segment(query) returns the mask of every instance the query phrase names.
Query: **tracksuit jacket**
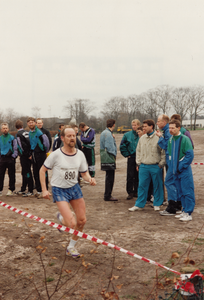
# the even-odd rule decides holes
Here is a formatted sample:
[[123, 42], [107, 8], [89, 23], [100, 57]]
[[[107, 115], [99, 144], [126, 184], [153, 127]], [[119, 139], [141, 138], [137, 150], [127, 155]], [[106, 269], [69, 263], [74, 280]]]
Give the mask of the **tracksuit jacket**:
[[[168, 169], [165, 181], [165, 185], [167, 189], [168, 199], [176, 201], [178, 200], [182, 202], [183, 211], [190, 214], [193, 212], [195, 204], [194, 186], [191, 166], [190, 166], [193, 160], [194, 156], [193, 147], [190, 139], [186, 136], [180, 133], [178, 136], [172, 136], [169, 141], [166, 155], [168, 167]], [[178, 199], [173, 199], [176, 193]]]
[[132, 156], [130, 157], [135, 157], [136, 153], [136, 149], [139, 139], [139, 137], [136, 131], [132, 130], [132, 131], [125, 133], [121, 141], [120, 147], [120, 151], [123, 156], [125, 157]]

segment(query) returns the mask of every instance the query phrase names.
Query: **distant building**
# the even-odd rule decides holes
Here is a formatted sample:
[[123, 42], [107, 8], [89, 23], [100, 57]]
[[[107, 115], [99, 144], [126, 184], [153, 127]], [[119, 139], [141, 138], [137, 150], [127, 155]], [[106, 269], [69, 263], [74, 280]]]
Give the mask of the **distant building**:
[[[204, 119], [197, 119], [196, 122], [196, 128], [203, 128], [204, 126]], [[182, 126], [186, 128], [190, 128], [191, 124], [190, 122], [191, 122], [190, 120], [183, 120], [182, 122]], [[194, 120], [192, 120], [192, 124], [193, 127], [194, 125]]]

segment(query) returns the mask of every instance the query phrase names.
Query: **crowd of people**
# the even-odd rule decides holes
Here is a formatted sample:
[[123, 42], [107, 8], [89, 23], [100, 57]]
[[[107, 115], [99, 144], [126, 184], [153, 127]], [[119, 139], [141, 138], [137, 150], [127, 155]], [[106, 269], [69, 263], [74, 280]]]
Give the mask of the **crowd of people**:
[[[96, 185], [95, 176], [95, 130], [82, 122], [78, 125], [68, 125], [60, 124], [58, 133], [54, 138], [54, 142], [52, 147], [52, 139], [49, 131], [43, 127], [43, 120], [30, 117], [27, 120], [28, 131], [23, 128], [23, 121], [17, 120], [15, 125], [18, 132], [14, 138], [9, 132], [9, 127], [7, 123], [1, 124], [0, 149], [0, 196], [2, 196], [6, 169], [8, 169], [9, 185], [7, 196], [11, 196], [15, 193], [24, 197], [35, 197], [50, 199], [51, 194], [48, 190], [48, 170], [53, 169], [51, 181], [53, 202], [57, 204], [58, 210], [57, 217], [59, 222], [63, 225], [82, 231], [86, 221], [86, 213], [85, 204], [80, 184], [81, 180], [84, 180], [92, 185]], [[174, 216], [181, 221], [191, 221], [195, 203], [194, 186], [191, 165], [194, 156], [193, 149], [193, 142], [189, 132], [181, 126], [181, 116], [175, 113], [170, 119], [164, 114], [159, 116], [157, 122], [158, 130], [155, 129], [155, 122], [151, 119], [145, 120], [141, 123], [138, 119], [132, 120], [132, 130], [123, 135], [120, 145], [120, 152], [127, 160], [127, 175], [126, 182], [127, 200], [136, 198], [135, 205], [128, 210], [134, 212], [142, 210], [148, 203], [163, 216]], [[105, 181], [104, 201], [119, 201], [112, 194], [114, 184], [116, 164], [117, 148], [114, 134], [115, 120], [110, 118], [106, 123], [107, 127], [100, 135], [100, 147], [101, 169], [106, 172]], [[15, 161], [19, 154], [22, 171], [22, 185], [20, 191], [15, 192]], [[67, 254], [75, 258], [80, 255], [75, 246], [78, 238], [74, 234], [67, 248]], [[167, 191], [168, 202], [165, 210], [161, 210], [161, 206], [165, 203], [164, 194], [164, 184]], [[81, 132], [81, 139], [77, 137], [79, 128]], [[69, 203], [72, 207], [75, 214], [71, 211]]]

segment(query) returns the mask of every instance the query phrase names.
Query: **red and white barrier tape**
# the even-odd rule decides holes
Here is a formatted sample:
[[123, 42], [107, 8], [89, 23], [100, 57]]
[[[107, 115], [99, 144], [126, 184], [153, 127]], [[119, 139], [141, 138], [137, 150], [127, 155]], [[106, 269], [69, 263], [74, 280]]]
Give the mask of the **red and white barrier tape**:
[[192, 163], [192, 165], [204, 165], [204, 163]]
[[97, 243], [102, 244], [111, 248], [113, 248], [141, 260], [160, 267], [174, 273], [178, 275], [182, 274], [179, 272], [162, 265], [154, 261], [138, 255], [119, 247], [115, 245], [102, 240], [84, 233], [67, 227], [38, 217], [30, 214], [31, 213], [24, 212], [7, 204], [0, 201], [0, 205], [8, 209], [31, 219], [47, 225], [75, 235], [85, 239], [87, 239]]

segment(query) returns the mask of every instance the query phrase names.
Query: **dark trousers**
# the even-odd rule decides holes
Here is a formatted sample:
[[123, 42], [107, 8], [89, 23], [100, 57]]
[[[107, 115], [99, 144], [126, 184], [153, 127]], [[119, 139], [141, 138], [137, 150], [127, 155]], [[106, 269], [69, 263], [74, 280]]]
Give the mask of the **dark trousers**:
[[31, 161], [28, 157], [24, 156], [21, 156], [20, 159], [21, 166], [22, 168], [22, 173], [21, 171], [22, 177], [22, 183], [21, 190], [23, 193], [26, 189], [26, 188], [28, 184], [28, 191], [31, 193], [33, 193], [33, 178], [31, 170]]
[[138, 184], [138, 171], [136, 169], [136, 164], [135, 157], [129, 157], [127, 161], [127, 177], [126, 190], [128, 194], [137, 194]]
[[0, 191], [2, 191], [3, 190], [4, 180], [6, 169], [8, 169], [9, 183], [9, 190], [11, 190], [13, 192], [15, 189], [15, 159], [11, 157], [1, 156], [0, 161]]
[[116, 170], [107, 170], [106, 173], [105, 184], [105, 188], [104, 199], [108, 199], [111, 198], [112, 191], [114, 183], [115, 171]]
[[[40, 169], [44, 162], [46, 158], [46, 153], [42, 152], [33, 152], [33, 171], [35, 182], [35, 184], [37, 192], [42, 192], [40, 181], [39, 174]], [[46, 184], [48, 190], [48, 176], [47, 171], [45, 175], [46, 177]]]
[[86, 158], [88, 164], [88, 168], [90, 176], [93, 177], [95, 176], [95, 152], [94, 148], [89, 148], [83, 147], [83, 149], [82, 150]]

